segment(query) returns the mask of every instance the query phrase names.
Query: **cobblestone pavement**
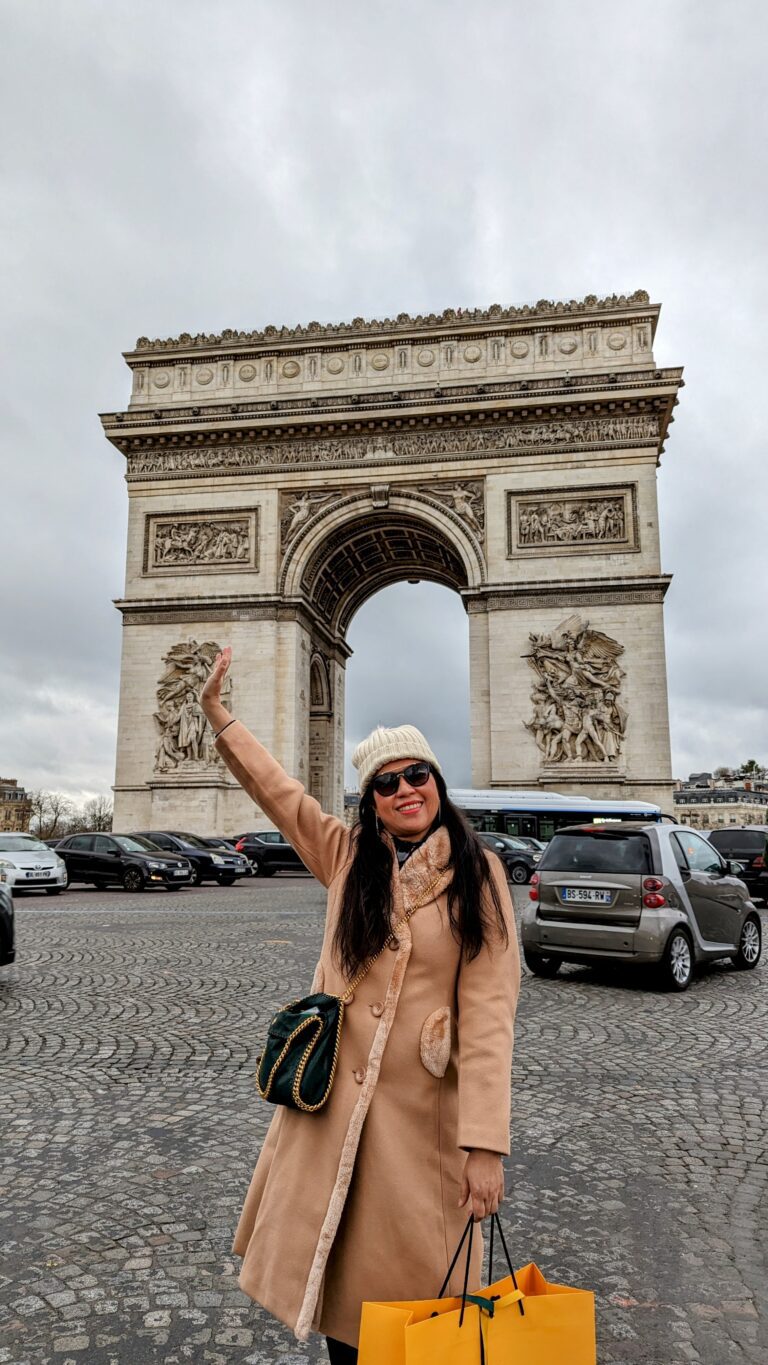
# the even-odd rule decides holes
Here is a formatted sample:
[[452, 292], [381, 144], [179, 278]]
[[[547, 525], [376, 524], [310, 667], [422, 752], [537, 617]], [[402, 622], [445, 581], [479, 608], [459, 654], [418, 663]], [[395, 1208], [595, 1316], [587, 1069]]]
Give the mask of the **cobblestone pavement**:
[[[308, 878], [278, 878], [235, 887], [146, 894], [77, 890], [57, 899], [17, 898], [18, 962], [0, 971], [0, 1365], [121, 1365], [188, 1361], [298, 1364], [325, 1358], [320, 1340], [303, 1347], [239, 1292], [230, 1238], [270, 1112], [253, 1090], [254, 1055], [266, 1022], [276, 1005], [307, 988], [321, 934], [323, 891]], [[720, 964], [707, 970], [684, 996], [664, 996], [630, 974], [603, 977], [573, 967], [552, 982], [525, 977], [520, 1009], [515, 1072], [514, 1150], [508, 1165], [507, 1230], [518, 1263], [535, 1258], [549, 1278], [596, 1288], [601, 1365], [765, 1362], [768, 1052], [767, 967], [742, 975]]]

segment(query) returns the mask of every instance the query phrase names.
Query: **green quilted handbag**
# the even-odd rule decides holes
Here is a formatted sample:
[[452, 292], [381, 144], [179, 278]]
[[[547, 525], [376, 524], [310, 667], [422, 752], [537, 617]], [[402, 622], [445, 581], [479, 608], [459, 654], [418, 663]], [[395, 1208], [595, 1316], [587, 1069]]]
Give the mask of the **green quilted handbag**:
[[290, 1002], [275, 1015], [269, 1025], [266, 1044], [257, 1061], [256, 1082], [258, 1092], [262, 1099], [312, 1114], [323, 1107], [329, 1098], [335, 1077], [339, 1053], [345, 1006], [386, 946], [396, 941], [397, 932], [417, 910], [428, 902], [440, 876], [431, 883], [424, 896], [406, 912], [396, 924], [381, 950], [371, 958], [341, 996], [318, 993]]

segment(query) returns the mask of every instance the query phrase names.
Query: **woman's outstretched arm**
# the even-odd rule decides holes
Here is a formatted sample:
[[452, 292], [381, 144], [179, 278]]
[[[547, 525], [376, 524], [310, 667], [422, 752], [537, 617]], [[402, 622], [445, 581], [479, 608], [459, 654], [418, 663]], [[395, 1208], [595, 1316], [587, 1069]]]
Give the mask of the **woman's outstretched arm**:
[[215, 747], [239, 783], [295, 848], [307, 866], [325, 886], [330, 883], [349, 856], [350, 832], [343, 822], [323, 812], [316, 800], [307, 794], [302, 784], [289, 776], [277, 761], [240, 721], [233, 718], [221, 701], [221, 687], [231, 662], [231, 650], [228, 646], [218, 655], [200, 696], [201, 706], [217, 738]]

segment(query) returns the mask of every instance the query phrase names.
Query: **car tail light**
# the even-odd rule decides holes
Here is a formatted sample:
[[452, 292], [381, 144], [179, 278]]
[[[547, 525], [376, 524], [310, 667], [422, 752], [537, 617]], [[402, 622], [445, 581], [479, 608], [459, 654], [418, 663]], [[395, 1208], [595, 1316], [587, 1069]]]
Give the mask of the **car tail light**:
[[655, 877], [648, 877], [643, 880], [643, 890], [649, 892], [659, 892], [663, 890], [664, 885], [663, 881]]
[[540, 881], [540, 874], [536, 871], [531, 878], [529, 890], [529, 899], [536, 903], [539, 899], [539, 893], [538, 888]]
[[244, 837], [235, 843], [235, 848], [238, 852], [242, 852], [245, 842]]
[[654, 909], [663, 907], [667, 903], [666, 899], [663, 895], [656, 893], [646, 893], [643, 897], [643, 903], [644, 907]]

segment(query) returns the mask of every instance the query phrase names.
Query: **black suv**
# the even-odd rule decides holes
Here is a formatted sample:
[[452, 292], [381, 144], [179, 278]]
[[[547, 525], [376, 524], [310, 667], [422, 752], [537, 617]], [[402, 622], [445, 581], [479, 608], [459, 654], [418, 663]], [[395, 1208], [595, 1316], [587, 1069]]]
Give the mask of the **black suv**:
[[239, 878], [249, 874], [248, 860], [237, 853], [225, 849], [215, 850], [209, 847], [202, 838], [189, 833], [164, 831], [145, 831], [141, 835], [165, 851], [183, 856], [192, 865], [194, 885], [199, 885], [206, 881], [214, 881], [223, 886], [230, 886]]
[[752, 896], [768, 900], [768, 825], [738, 826], [702, 831], [724, 859], [740, 862], [744, 867], [744, 871], [738, 874], [747, 886]]
[[297, 872], [308, 870], [297, 852], [279, 831], [263, 831], [243, 834], [235, 844], [237, 851], [247, 857], [255, 875], [268, 877], [281, 870]]
[[524, 843], [513, 836], [488, 832], [478, 832], [478, 836], [485, 846], [495, 853], [505, 865], [508, 877], [516, 884], [524, 884], [529, 882], [537, 867], [541, 854], [529, 849]]
[[97, 887], [120, 883], [127, 891], [138, 892], [149, 886], [163, 885], [174, 891], [192, 881], [192, 867], [187, 859], [176, 854], [170, 855], [145, 838], [118, 834], [83, 833], [66, 836], [56, 845], [56, 851], [65, 862], [69, 882], [90, 883]]
[[6, 883], [0, 883], [0, 967], [15, 962], [15, 953], [14, 908], [11, 888]]

